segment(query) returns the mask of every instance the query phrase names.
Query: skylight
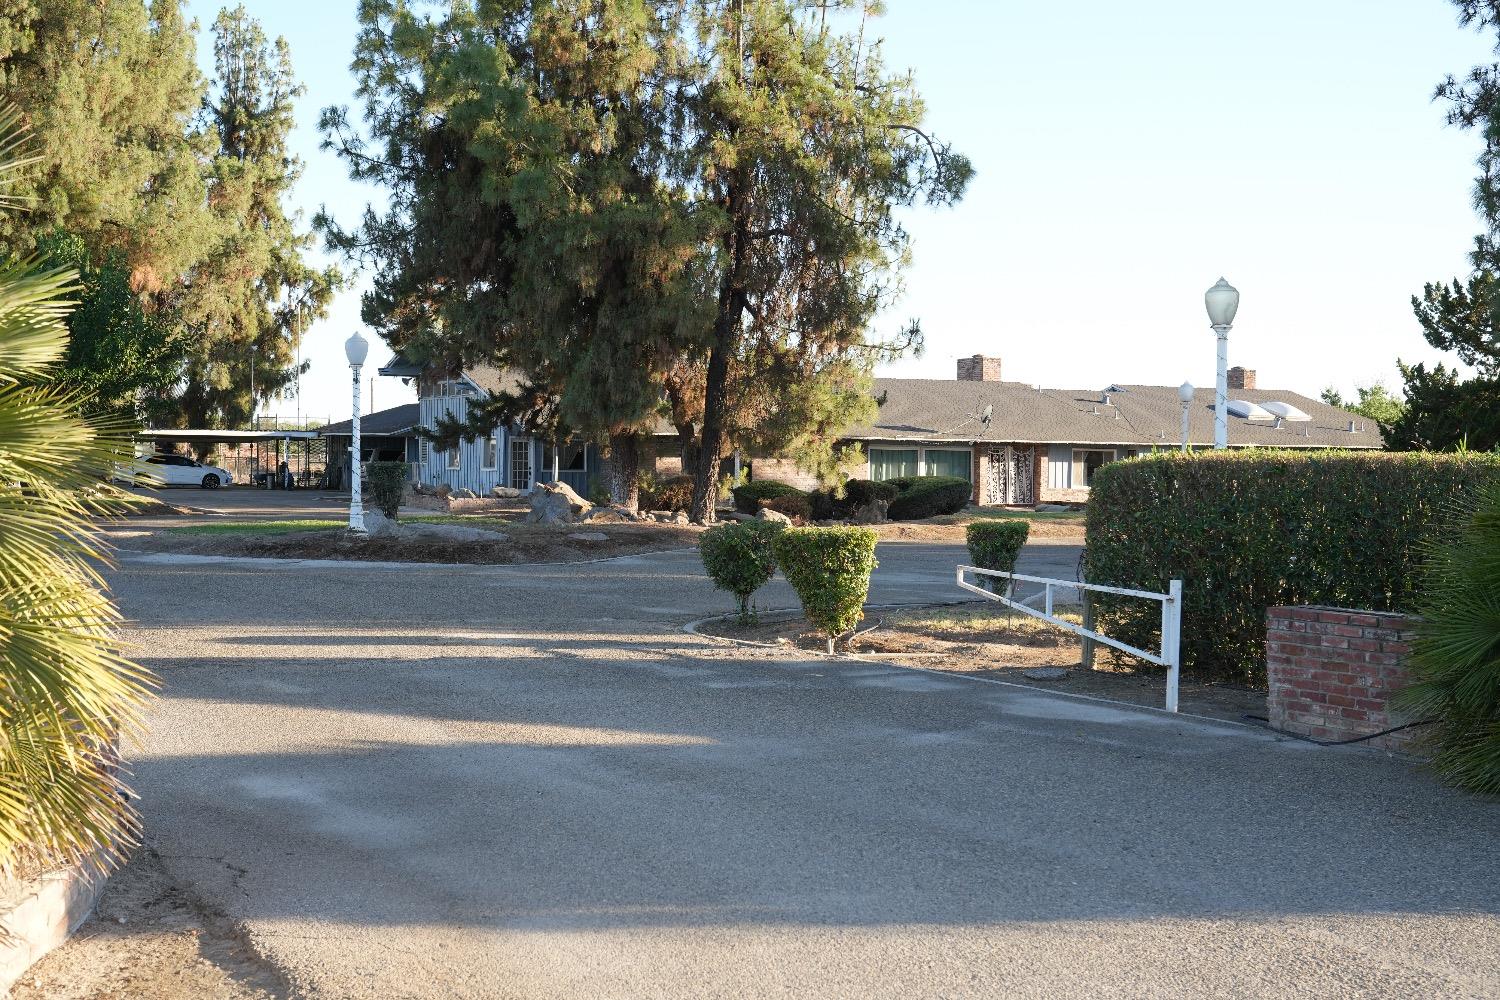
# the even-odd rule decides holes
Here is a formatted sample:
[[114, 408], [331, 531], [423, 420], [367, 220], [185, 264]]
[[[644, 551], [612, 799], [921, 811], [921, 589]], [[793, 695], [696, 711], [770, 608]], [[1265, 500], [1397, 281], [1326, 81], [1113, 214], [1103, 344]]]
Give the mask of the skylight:
[[1303, 411], [1291, 404], [1279, 401], [1269, 401], [1259, 405], [1266, 411], [1289, 422], [1299, 422], [1310, 421], [1311, 417]]
[[1254, 403], [1244, 400], [1228, 400], [1227, 409], [1230, 415], [1253, 421], [1272, 421], [1275, 416], [1272, 412]]

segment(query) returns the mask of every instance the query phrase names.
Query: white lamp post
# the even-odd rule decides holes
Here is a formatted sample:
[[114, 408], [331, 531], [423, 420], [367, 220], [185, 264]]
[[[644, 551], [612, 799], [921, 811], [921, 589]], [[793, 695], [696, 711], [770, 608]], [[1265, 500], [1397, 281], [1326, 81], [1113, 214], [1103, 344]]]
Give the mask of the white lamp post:
[[1181, 449], [1183, 453], [1188, 452], [1190, 427], [1190, 407], [1194, 400], [1196, 391], [1194, 386], [1188, 382], [1184, 382], [1179, 388], [1179, 398], [1182, 410], [1181, 431]]
[[1205, 304], [1213, 329], [1217, 336], [1217, 377], [1215, 407], [1215, 449], [1227, 448], [1227, 338], [1237, 311], [1240, 296], [1238, 291], [1221, 277], [1216, 284], [1205, 293]]
[[352, 427], [351, 460], [351, 495], [349, 517], [349, 531], [361, 534], [366, 532], [363, 515], [360, 467], [361, 448], [360, 435], [360, 408], [361, 368], [368, 353], [368, 342], [357, 330], [345, 343], [346, 356], [352, 371]]

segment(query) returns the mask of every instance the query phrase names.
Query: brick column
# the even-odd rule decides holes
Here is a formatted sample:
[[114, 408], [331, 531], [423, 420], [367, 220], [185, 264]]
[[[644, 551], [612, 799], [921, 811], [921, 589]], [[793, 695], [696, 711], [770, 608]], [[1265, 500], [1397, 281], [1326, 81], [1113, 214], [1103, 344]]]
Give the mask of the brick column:
[[[1410, 651], [1411, 621], [1403, 614], [1307, 606], [1281, 606], [1268, 608], [1266, 649], [1269, 724], [1275, 729], [1328, 740], [1348, 739], [1387, 729], [1408, 720], [1390, 715], [1388, 697], [1407, 684], [1406, 658]], [[1408, 744], [1417, 731], [1406, 730], [1367, 741], [1373, 746], [1396, 750]]]

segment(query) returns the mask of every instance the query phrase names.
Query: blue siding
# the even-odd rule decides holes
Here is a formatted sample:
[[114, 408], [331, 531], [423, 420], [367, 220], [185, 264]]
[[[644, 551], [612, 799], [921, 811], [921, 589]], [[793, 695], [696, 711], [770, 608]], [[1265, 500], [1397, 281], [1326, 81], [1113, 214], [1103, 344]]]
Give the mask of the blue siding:
[[[494, 469], [482, 468], [486, 441], [460, 442], [459, 449], [459, 470], [447, 468], [446, 454], [427, 448], [428, 460], [422, 463], [418, 452], [416, 474], [420, 481], [436, 485], [445, 483], [454, 489], [468, 489], [482, 496], [496, 485], [510, 485], [510, 448], [512, 440], [520, 436], [503, 429], [497, 433], [497, 461]], [[434, 426], [439, 416], [448, 413], [461, 420], [467, 415], [468, 396], [430, 396], [419, 399], [419, 423], [426, 427]], [[561, 479], [580, 494], [586, 494], [589, 479], [599, 474], [599, 460], [596, 447], [585, 445], [584, 470], [561, 470]], [[530, 443], [532, 482], [551, 480], [551, 464], [544, 465], [545, 442], [533, 439]]]

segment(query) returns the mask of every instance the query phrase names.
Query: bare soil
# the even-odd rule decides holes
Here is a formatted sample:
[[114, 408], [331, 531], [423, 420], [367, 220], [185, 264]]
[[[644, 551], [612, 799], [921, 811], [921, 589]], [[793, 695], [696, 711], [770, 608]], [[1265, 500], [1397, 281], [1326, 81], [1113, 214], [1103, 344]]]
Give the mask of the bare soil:
[[[966, 538], [966, 526], [974, 521], [987, 519], [967, 518], [958, 515], [949, 523], [936, 521], [889, 522], [872, 526], [882, 540], [897, 540], [965, 543]], [[1084, 538], [1084, 524], [1082, 520], [1061, 519], [1057, 520], [1034, 520], [1030, 522], [1029, 540], [1046, 540], [1050, 542], [1083, 544]]]
[[168, 878], [156, 854], [144, 849], [109, 879], [94, 914], [67, 943], [43, 958], [11, 989], [12, 1000], [246, 1000], [276, 1000], [296, 995], [280, 972], [257, 953], [231, 921], [207, 909]]
[[[270, 533], [251, 531], [197, 535], [160, 532], [130, 538], [122, 545], [136, 551], [171, 552], [207, 555], [339, 560], [495, 564], [573, 562], [695, 546], [700, 527], [655, 523], [609, 524], [586, 523], [560, 526], [495, 523], [495, 540], [451, 540], [418, 537], [360, 538], [340, 529]], [[605, 540], [570, 536], [604, 534]]]
[[[1071, 633], [1020, 614], [997, 614], [991, 606], [962, 604], [894, 610], [871, 609], [856, 634], [838, 646], [841, 651], [902, 666], [967, 674], [1047, 690], [1091, 696], [1150, 707], [1163, 707], [1165, 697], [1165, 671], [1104, 648], [1096, 654], [1094, 669], [1083, 669], [1081, 640]], [[1231, 685], [1199, 683], [1183, 678], [1179, 686], [1179, 707], [1182, 712], [1239, 722], [1246, 715], [1264, 715], [1266, 707], [1266, 691]], [[817, 652], [825, 650], [825, 640], [800, 617], [742, 625], [731, 619], [713, 621], [698, 627], [705, 634]], [[1040, 680], [1026, 677], [1026, 672], [1039, 667], [1058, 667], [1068, 671], [1060, 680]]]

